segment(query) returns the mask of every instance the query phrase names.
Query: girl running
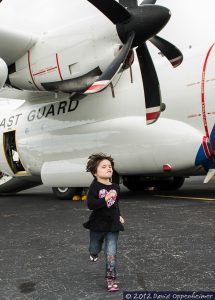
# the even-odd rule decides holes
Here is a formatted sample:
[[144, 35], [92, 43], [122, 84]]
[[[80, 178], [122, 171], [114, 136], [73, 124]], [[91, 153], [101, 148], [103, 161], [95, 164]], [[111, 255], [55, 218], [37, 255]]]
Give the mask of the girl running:
[[117, 245], [119, 232], [124, 230], [123, 224], [125, 223], [120, 213], [119, 206], [119, 198], [120, 188], [118, 184], [112, 183], [110, 180], [113, 174], [114, 163], [113, 158], [102, 153], [92, 154], [89, 158], [87, 165], [87, 171], [93, 175], [94, 179], [90, 186], [87, 197], [87, 203], [88, 207], [92, 212], [87, 222], [83, 224], [85, 228], [90, 229], [90, 246], [89, 244], [90, 260], [95, 263], [98, 259], [98, 255], [102, 249], [103, 240], [105, 243], [106, 269], [105, 279], [106, 277], [107, 288], [109, 292], [118, 291], [119, 287], [116, 281], [116, 263]]

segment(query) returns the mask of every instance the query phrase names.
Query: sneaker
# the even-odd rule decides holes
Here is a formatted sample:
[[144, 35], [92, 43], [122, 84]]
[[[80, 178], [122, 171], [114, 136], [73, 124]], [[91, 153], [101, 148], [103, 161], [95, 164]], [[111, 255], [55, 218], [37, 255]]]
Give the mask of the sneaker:
[[96, 262], [98, 259], [98, 255], [96, 254], [92, 254], [90, 255], [90, 259], [92, 262]]
[[109, 278], [106, 279], [107, 283], [107, 288], [109, 292], [114, 292], [119, 290], [119, 287], [116, 281], [116, 280]]

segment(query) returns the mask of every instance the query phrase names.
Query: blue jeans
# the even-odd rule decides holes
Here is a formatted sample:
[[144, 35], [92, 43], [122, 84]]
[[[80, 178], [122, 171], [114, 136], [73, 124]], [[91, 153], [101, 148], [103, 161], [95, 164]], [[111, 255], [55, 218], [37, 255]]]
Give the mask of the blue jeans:
[[90, 231], [90, 241], [89, 250], [90, 254], [97, 254], [101, 252], [103, 243], [105, 240], [105, 248], [104, 250], [106, 258], [106, 273], [105, 277], [108, 278], [116, 278], [116, 264], [117, 244], [118, 240], [119, 232], [102, 232]]

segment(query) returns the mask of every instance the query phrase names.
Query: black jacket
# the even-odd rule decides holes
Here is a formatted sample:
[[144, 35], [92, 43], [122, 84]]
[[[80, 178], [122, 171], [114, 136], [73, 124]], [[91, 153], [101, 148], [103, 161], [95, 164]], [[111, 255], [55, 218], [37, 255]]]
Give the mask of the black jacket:
[[[123, 231], [124, 229], [123, 225], [119, 222], [120, 214], [119, 205], [118, 205], [120, 189], [119, 185], [117, 184], [106, 185], [101, 183], [94, 180], [91, 184], [88, 192], [87, 199], [87, 204], [89, 209], [93, 211], [90, 216], [88, 221], [82, 225], [86, 228], [94, 231], [105, 232], [112, 232]], [[111, 191], [111, 190], [115, 190], [117, 192], [117, 196], [113, 199], [111, 199], [106, 203], [105, 197], [107, 193]]]

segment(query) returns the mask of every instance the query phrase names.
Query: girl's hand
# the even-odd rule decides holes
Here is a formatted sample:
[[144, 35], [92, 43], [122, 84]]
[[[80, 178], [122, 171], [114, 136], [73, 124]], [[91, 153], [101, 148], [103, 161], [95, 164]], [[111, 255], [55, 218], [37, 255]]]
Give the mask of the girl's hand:
[[116, 194], [115, 192], [111, 192], [107, 194], [105, 198], [106, 202], [107, 201], [113, 197], [117, 195]]
[[125, 222], [124, 218], [120, 216], [120, 223], [122, 224], [126, 223]]

